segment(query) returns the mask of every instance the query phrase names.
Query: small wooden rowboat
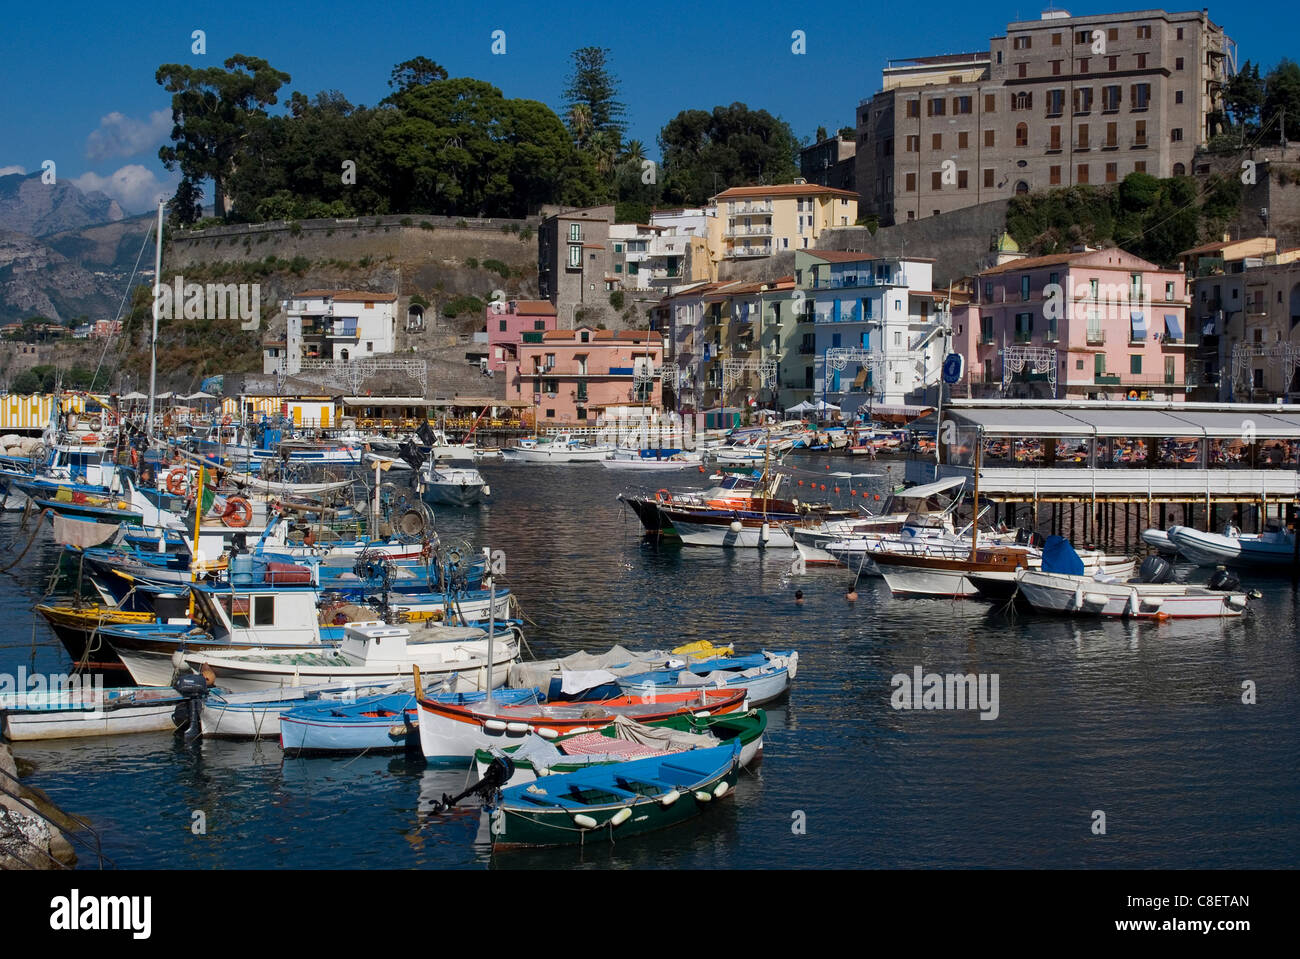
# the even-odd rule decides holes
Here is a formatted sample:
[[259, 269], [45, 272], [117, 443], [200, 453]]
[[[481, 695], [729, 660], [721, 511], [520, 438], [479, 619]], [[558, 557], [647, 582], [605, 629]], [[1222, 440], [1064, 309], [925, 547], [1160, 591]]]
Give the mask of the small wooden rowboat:
[[727, 745], [589, 768], [525, 785], [507, 786], [486, 808], [493, 847], [584, 844], [590, 841], [613, 841], [674, 825], [706, 811], [732, 792], [739, 768], [740, 742]]

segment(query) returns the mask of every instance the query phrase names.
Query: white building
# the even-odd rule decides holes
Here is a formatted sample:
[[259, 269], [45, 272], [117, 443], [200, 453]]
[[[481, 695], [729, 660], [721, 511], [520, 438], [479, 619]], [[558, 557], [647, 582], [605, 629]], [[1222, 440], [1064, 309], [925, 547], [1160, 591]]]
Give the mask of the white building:
[[932, 290], [933, 259], [912, 257], [878, 257], [854, 251], [798, 251], [796, 255], [796, 289], [805, 294], [804, 310], [812, 306], [815, 335], [813, 374], [815, 398], [840, 406], [847, 417], [862, 407], [890, 406], [923, 401], [925, 391], [939, 384], [946, 347], [946, 315], [939, 312], [946, 299]]
[[396, 347], [396, 294], [346, 290], [311, 290], [282, 301], [281, 310], [287, 319], [284, 337], [269, 336], [264, 342], [264, 373], [298, 374], [303, 368], [303, 360], [346, 362], [394, 352]]

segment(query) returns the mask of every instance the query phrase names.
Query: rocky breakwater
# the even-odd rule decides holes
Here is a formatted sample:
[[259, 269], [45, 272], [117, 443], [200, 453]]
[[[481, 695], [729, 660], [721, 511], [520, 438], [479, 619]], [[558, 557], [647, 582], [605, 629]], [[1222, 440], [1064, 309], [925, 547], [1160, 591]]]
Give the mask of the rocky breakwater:
[[8, 745], [0, 741], [0, 869], [48, 869], [71, 868], [76, 864], [76, 855], [64, 832], [79, 829], [78, 822], [57, 808], [41, 790], [21, 785], [19, 781], [20, 769]]

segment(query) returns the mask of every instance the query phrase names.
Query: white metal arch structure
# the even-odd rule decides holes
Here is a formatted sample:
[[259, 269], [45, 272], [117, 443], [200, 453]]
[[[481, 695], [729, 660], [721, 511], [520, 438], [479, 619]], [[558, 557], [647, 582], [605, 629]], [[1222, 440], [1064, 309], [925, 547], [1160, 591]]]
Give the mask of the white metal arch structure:
[[1300, 349], [1288, 343], [1262, 344], [1239, 344], [1234, 345], [1232, 355], [1232, 373], [1234, 388], [1238, 394], [1247, 393], [1253, 389], [1251, 381], [1252, 361], [1258, 359], [1275, 368], [1282, 374], [1282, 387], [1280, 393], [1288, 393], [1291, 380], [1297, 367], [1300, 367]]
[[420, 359], [403, 359], [391, 357], [377, 357], [349, 361], [303, 358], [300, 369], [304, 373], [322, 373], [337, 380], [346, 385], [351, 393], [357, 393], [362, 383], [373, 376], [386, 373], [401, 375], [419, 384], [423, 396], [427, 391], [427, 361]]
[[729, 390], [749, 372], [757, 373], [761, 388], [775, 389], [777, 374], [777, 364], [775, 360], [737, 359], [724, 359], [723, 364], [723, 372], [724, 390]]
[[1001, 351], [1003, 375], [1001, 388], [1004, 394], [1007, 392], [1012, 376], [1023, 371], [1028, 367], [1031, 373], [1047, 373], [1053, 398], [1057, 398], [1057, 350], [1053, 348], [1022, 345], [1005, 346]]

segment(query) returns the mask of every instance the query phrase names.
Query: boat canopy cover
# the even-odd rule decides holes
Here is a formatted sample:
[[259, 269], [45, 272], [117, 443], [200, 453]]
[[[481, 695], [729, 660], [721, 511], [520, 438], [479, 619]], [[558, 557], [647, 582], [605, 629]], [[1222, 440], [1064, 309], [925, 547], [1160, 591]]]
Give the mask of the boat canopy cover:
[[1064, 537], [1052, 535], [1047, 537], [1042, 553], [1041, 568], [1044, 573], [1084, 575], [1084, 564], [1068, 540]]
[[911, 487], [894, 493], [895, 498], [906, 499], [925, 499], [961, 486], [966, 482], [964, 477], [956, 476], [921, 485]]

